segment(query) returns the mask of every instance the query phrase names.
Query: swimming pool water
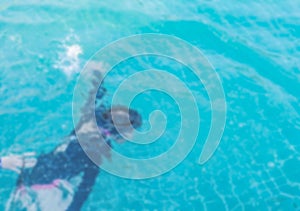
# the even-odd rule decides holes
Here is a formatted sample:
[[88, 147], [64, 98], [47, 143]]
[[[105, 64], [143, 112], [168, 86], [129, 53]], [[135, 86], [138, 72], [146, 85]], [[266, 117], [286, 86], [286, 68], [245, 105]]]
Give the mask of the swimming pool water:
[[[108, 102], [116, 88], [125, 76], [146, 68], [155, 67], [171, 72], [184, 81], [196, 98], [201, 118], [201, 125], [196, 145], [186, 159], [172, 171], [155, 178], [143, 180], [123, 179], [102, 171], [92, 192], [85, 204], [83, 210], [300, 210], [300, 98], [300, 12], [300, 2], [291, 0], [285, 1], [258, 1], [254, 2], [218, 1], [150, 1], [120, 1], [116, 2], [91, 0], [85, 1], [40, 1], [34, 0], [20, 1], [0, 1], [0, 103], [0, 143], [1, 155], [12, 153], [22, 153], [26, 151], [47, 152], [60, 143], [72, 128], [72, 95], [78, 74], [90, 57], [97, 51], [109, 43], [125, 36], [143, 33], [160, 33], [174, 35], [189, 42], [199, 48], [215, 68], [221, 79], [226, 98], [227, 108], [226, 128], [218, 149], [209, 161], [203, 165], [196, 164], [209, 130], [211, 113], [209, 99], [204, 87], [191, 72], [175, 62], [167, 59], [148, 56], [130, 59], [123, 65], [117, 66], [105, 80], [105, 84], [108, 89]], [[165, 94], [154, 91], [148, 91], [138, 96], [131, 106], [142, 112], [144, 123], [142, 130], [150, 128], [148, 120], [150, 112], [158, 108], [165, 113], [168, 119], [167, 129], [161, 138], [154, 144], [142, 147], [132, 143], [116, 146], [116, 150], [134, 158], [146, 158], [162, 153], [173, 144], [180, 127], [180, 117], [174, 100]], [[0, 210], [4, 209], [8, 197], [14, 186], [17, 174], [1, 170]], [[170, 82], [170, 86], [176, 89], [176, 85]]]

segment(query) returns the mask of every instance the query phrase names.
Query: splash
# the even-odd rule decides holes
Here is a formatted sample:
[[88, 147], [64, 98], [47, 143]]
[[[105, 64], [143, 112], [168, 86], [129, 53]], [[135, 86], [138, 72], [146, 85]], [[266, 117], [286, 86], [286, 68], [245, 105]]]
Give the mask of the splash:
[[78, 42], [78, 37], [72, 34], [68, 36], [67, 36], [65, 40], [63, 42], [62, 47], [63, 51], [59, 53], [58, 57], [58, 61], [54, 64], [54, 68], [58, 69], [63, 71], [68, 78], [69, 78], [74, 74], [80, 72], [80, 55], [83, 54], [82, 48], [79, 44], [75, 44], [74, 42]]

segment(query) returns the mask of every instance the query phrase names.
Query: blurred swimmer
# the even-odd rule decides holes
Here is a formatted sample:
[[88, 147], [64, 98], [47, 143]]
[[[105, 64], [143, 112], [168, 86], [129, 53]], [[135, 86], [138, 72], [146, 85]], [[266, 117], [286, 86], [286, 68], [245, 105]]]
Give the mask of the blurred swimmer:
[[[66, 142], [59, 146], [51, 152], [45, 154], [41, 154], [37, 159], [36, 165], [30, 169], [23, 169], [17, 182], [17, 187], [10, 199], [7, 206], [7, 210], [62, 210], [75, 211], [80, 210], [92, 189], [99, 171], [99, 167], [91, 161], [82, 148], [93, 151], [94, 143], [90, 144], [92, 138], [86, 137], [89, 141], [83, 146], [78, 142], [74, 129], [67, 138]], [[97, 106], [97, 102], [102, 98], [106, 91], [101, 85], [97, 92], [96, 101], [96, 108], [95, 113], [98, 129], [102, 135], [104, 140], [108, 144], [104, 146], [111, 146], [111, 141], [115, 141], [118, 143], [122, 143], [132, 135], [134, 128], [138, 128], [141, 124], [141, 117], [137, 111], [121, 106], [114, 106], [110, 108], [106, 108], [102, 103]], [[96, 131], [89, 131], [89, 125], [91, 120], [87, 117], [83, 117], [76, 127], [76, 133], [83, 131], [88, 131], [87, 133], [91, 134]], [[110, 148], [104, 147], [101, 152], [101, 156], [110, 157]], [[74, 185], [74, 181], [78, 183]]]

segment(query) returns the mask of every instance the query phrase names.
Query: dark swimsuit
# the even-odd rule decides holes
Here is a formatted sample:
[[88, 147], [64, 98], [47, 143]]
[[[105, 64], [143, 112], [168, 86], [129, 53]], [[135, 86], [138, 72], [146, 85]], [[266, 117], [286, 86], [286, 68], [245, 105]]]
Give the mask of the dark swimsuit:
[[[68, 141], [49, 153], [40, 155], [38, 158], [37, 163], [32, 169], [24, 169], [18, 178], [17, 187], [25, 186], [29, 187], [33, 185], [39, 185], [50, 184], [59, 179], [65, 180], [69, 180], [83, 173], [82, 180], [77, 188], [71, 204], [68, 208], [69, 211], [75, 211], [80, 210], [83, 204], [91, 191], [97, 176], [99, 173], [99, 167], [89, 159], [81, 147], [75, 135], [75, 131], [72, 131], [68, 138]], [[98, 106], [95, 112], [98, 126], [101, 127], [105, 126], [105, 120], [102, 119], [102, 113], [107, 109], [103, 106]], [[106, 91], [104, 87], [100, 87], [97, 94], [96, 99], [100, 100]], [[108, 140], [107, 142], [110, 147], [110, 144]]]
[[33, 185], [40, 184], [49, 184], [53, 183], [56, 179], [69, 180], [83, 172], [82, 180], [76, 191], [71, 204], [68, 209], [73, 211], [80, 210], [84, 202], [87, 198], [92, 189], [99, 171], [99, 167], [90, 160], [82, 149], [80, 145], [75, 136], [70, 136], [70, 140], [67, 144], [66, 142], [65, 151], [55, 150], [49, 153], [40, 155], [38, 159], [37, 163], [34, 168], [30, 169], [24, 169], [18, 180], [18, 186], [24, 185], [28, 187]]

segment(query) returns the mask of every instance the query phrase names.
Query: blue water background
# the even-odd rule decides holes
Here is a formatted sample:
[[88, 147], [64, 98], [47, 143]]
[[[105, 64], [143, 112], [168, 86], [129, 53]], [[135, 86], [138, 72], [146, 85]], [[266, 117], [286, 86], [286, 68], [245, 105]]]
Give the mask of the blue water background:
[[[1, 155], [12, 153], [22, 153], [26, 151], [47, 152], [61, 142], [63, 137], [72, 129], [72, 93], [80, 70], [90, 57], [102, 47], [122, 37], [141, 33], [161, 33], [175, 35], [200, 48], [215, 68], [220, 77], [225, 91], [227, 106], [227, 120], [223, 138], [213, 157], [203, 166], [196, 164], [209, 129], [210, 119], [210, 108], [209, 99], [204, 88], [192, 74], [170, 61], [165, 61], [160, 67], [174, 73], [185, 81], [197, 99], [201, 116], [201, 125], [199, 137], [193, 150], [183, 162], [170, 172], [156, 178], [139, 181], [119, 178], [102, 171], [92, 192], [82, 210], [198, 210], [300, 210], [300, 117], [300, 61], [300, 3], [294, 0], [282, 1], [251, 1], [246, 2], [226, 1], [142, 1], [45, 1], [30, 0], [26, 1], [0, 1], [0, 143]], [[168, 117], [168, 129], [156, 145], [142, 149], [130, 143], [123, 144], [122, 148], [129, 156], [148, 157], [164, 152], [175, 141], [179, 126], [178, 108], [174, 104], [174, 100], [163, 94], [149, 91], [138, 97], [132, 105], [142, 113], [145, 120], [144, 130], [149, 128], [148, 115], [154, 109], [162, 109]], [[0, 210], [4, 209], [7, 200], [14, 186], [17, 174], [1, 170], [0, 181]], [[123, 71], [115, 71], [106, 81], [109, 93], [113, 93], [114, 88], [122, 79], [122, 75], [128, 74], [134, 69], [120, 67]], [[156, 64], [155, 59], [147, 58], [140, 64], [137, 60], [129, 61], [130, 67], [143, 68]]]

